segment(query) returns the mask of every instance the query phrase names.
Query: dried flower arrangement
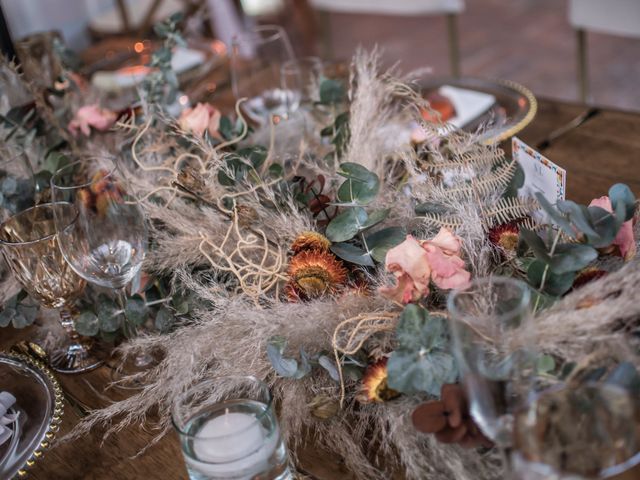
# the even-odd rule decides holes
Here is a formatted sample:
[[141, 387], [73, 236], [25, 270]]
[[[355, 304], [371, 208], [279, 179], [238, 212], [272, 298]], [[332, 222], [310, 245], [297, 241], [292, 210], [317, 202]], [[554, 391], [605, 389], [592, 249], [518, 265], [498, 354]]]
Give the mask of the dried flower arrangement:
[[[433, 437], [416, 433], [410, 414], [420, 403], [438, 396], [459, 375], [450, 351], [443, 297], [450, 289], [463, 287], [473, 278], [499, 273], [527, 279], [537, 292], [535, 307], [539, 324], [546, 327], [539, 348], [554, 360], [550, 375], [567, 362], [579, 362], [595, 342], [629, 340], [638, 329], [639, 305], [633, 301], [640, 274], [633, 225], [635, 199], [627, 187], [616, 185], [592, 206], [519, 200], [514, 193], [519, 183], [517, 164], [496, 147], [479, 143], [474, 136], [457, 130], [441, 134], [442, 125], [423, 121], [429, 105], [411, 86], [411, 79], [380, 70], [378, 53], [357, 53], [346, 90], [338, 80], [327, 80], [320, 85], [319, 106], [334, 113], [329, 124], [314, 124], [314, 135], [305, 134], [294, 118], [253, 131], [244, 120], [239, 102], [234, 123], [210, 105], [199, 104], [175, 119], [150, 102], [163, 102], [162, 76], [151, 78], [140, 110], [109, 114], [98, 108], [58, 111], [82, 137], [64, 133], [64, 147], [81, 154], [102, 144], [119, 151], [148, 218], [154, 242], [143, 267], [150, 280], [142, 295], [132, 297], [128, 317], [147, 323], [150, 313], [162, 334], [137, 337], [119, 346], [124, 357], [152, 349], [162, 355], [160, 364], [135, 376], [145, 387], [130, 397], [93, 413], [79, 424], [70, 437], [79, 437], [96, 425], [110, 425], [109, 433], [158, 413], [159, 437], [169, 430], [171, 402], [187, 387], [211, 375], [251, 374], [266, 380], [273, 389], [285, 438], [293, 451], [307, 443], [342, 458], [358, 478], [388, 478], [395, 469], [402, 469], [408, 478], [498, 479], [502, 473], [495, 456], [437, 443]], [[120, 312], [103, 297], [96, 312], [85, 312], [78, 320], [78, 330], [89, 335], [117, 333], [121, 325]], [[431, 412], [435, 424], [422, 429], [482, 441], [477, 431], [460, 432], [460, 421]], [[591, 270], [600, 256], [621, 254], [628, 264], [602, 278]], [[389, 125], [400, 128], [417, 121], [426, 133], [421, 144], [387, 134]], [[529, 215], [541, 205], [558, 229], [533, 224]], [[9, 303], [0, 316], [0, 325], [6, 324], [10, 312], [20, 310]], [[62, 104], [69, 106], [83, 96], [74, 90]], [[175, 25], [167, 25], [164, 35], [172, 42]], [[455, 395], [442, 393], [443, 404], [455, 403]], [[115, 122], [109, 133], [98, 133]]]

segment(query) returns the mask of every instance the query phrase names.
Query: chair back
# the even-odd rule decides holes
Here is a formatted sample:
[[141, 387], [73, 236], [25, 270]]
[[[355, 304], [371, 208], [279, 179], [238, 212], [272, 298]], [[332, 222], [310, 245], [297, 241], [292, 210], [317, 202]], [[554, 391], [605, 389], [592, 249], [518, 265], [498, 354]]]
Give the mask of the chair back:
[[431, 15], [459, 13], [464, 10], [464, 0], [310, 0], [311, 5], [317, 10], [348, 13], [366, 13], [386, 15]]
[[628, 37], [640, 37], [640, 0], [570, 0], [569, 9], [569, 20], [572, 26], [577, 29]]

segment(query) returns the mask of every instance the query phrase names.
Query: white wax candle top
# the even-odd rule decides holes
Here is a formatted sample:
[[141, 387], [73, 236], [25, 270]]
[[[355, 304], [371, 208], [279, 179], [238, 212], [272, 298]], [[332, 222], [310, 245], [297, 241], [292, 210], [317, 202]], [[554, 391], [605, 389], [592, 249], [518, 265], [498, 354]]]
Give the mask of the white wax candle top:
[[202, 461], [217, 463], [230, 462], [241, 458], [259, 449], [264, 442], [264, 431], [254, 415], [235, 412], [227, 412], [224, 414], [209, 420], [196, 435], [193, 446], [197, 458]]

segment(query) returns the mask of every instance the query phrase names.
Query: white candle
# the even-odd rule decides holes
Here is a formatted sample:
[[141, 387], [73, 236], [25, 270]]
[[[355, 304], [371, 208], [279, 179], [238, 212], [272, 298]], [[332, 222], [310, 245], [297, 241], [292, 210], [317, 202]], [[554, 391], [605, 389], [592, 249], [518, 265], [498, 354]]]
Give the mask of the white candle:
[[193, 442], [193, 449], [196, 459], [186, 455], [186, 461], [189, 467], [201, 474], [208, 475], [212, 478], [225, 478], [231, 476], [235, 479], [249, 480], [257, 474], [268, 469], [270, 457], [274, 454], [280, 434], [276, 428], [267, 439], [267, 433], [254, 415], [236, 412], [231, 412], [227, 410], [224, 414], [207, 421], [194, 437]]

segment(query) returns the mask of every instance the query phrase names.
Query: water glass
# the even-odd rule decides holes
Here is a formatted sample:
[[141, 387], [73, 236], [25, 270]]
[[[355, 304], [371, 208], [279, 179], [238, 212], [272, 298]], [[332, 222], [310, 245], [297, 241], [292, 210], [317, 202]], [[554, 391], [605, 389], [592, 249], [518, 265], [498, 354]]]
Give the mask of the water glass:
[[613, 384], [588, 382], [580, 385], [557, 385], [536, 395], [527, 407], [516, 414], [514, 449], [511, 457], [514, 476], [519, 480], [593, 480], [597, 479], [620, 480], [634, 480], [640, 478], [640, 448], [639, 409], [638, 402], [631, 391]]
[[255, 122], [259, 124], [266, 123], [272, 117], [285, 117], [296, 108], [299, 102], [296, 92], [282, 87], [281, 76], [281, 68], [287, 62], [294, 59], [293, 50], [287, 35], [283, 28], [275, 25], [267, 25], [257, 27], [234, 36], [232, 40], [231, 57], [231, 72], [233, 93], [238, 98], [248, 98], [243, 107], [245, 113]]
[[174, 427], [178, 434], [190, 480], [219, 480], [224, 479], [247, 480], [293, 480], [288, 464], [287, 450], [281, 437], [269, 387], [255, 377], [238, 377], [230, 376], [209, 379], [194, 386], [178, 397], [173, 406], [172, 417]]
[[71, 311], [74, 302], [83, 292], [86, 282], [74, 272], [64, 259], [59, 247], [59, 240], [54, 223], [54, 217], [68, 228], [78, 220], [77, 210], [69, 203], [49, 203], [36, 206], [23, 211], [8, 219], [0, 225], [0, 247], [9, 267], [16, 279], [30, 295], [45, 308], [59, 308], [61, 323], [68, 335], [50, 355], [50, 363], [55, 370], [64, 373], [77, 373], [87, 371], [103, 363], [91, 353], [91, 342], [80, 338], [74, 327]]
[[498, 277], [475, 279], [467, 290], [453, 291], [448, 298], [448, 307], [454, 350], [466, 392], [470, 402], [470, 413], [485, 435], [503, 448], [511, 443], [513, 424], [513, 411], [523, 402], [530, 391], [532, 378], [535, 371], [535, 355], [532, 349], [534, 343], [533, 332], [530, 323], [530, 305], [531, 293], [526, 283], [510, 278]]
[[317, 57], [309, 56], [287, 61], [281, 66], [281, 84], [284, 91], [292, 92], [291, 96], [293, 103], [290, 108], [293, 110], [297, 109], [300, 104], [311, 104], [316, 101], [319, 101], [319, 87], [321, 78], [323, 71], [323, 66], [321, 60]]

